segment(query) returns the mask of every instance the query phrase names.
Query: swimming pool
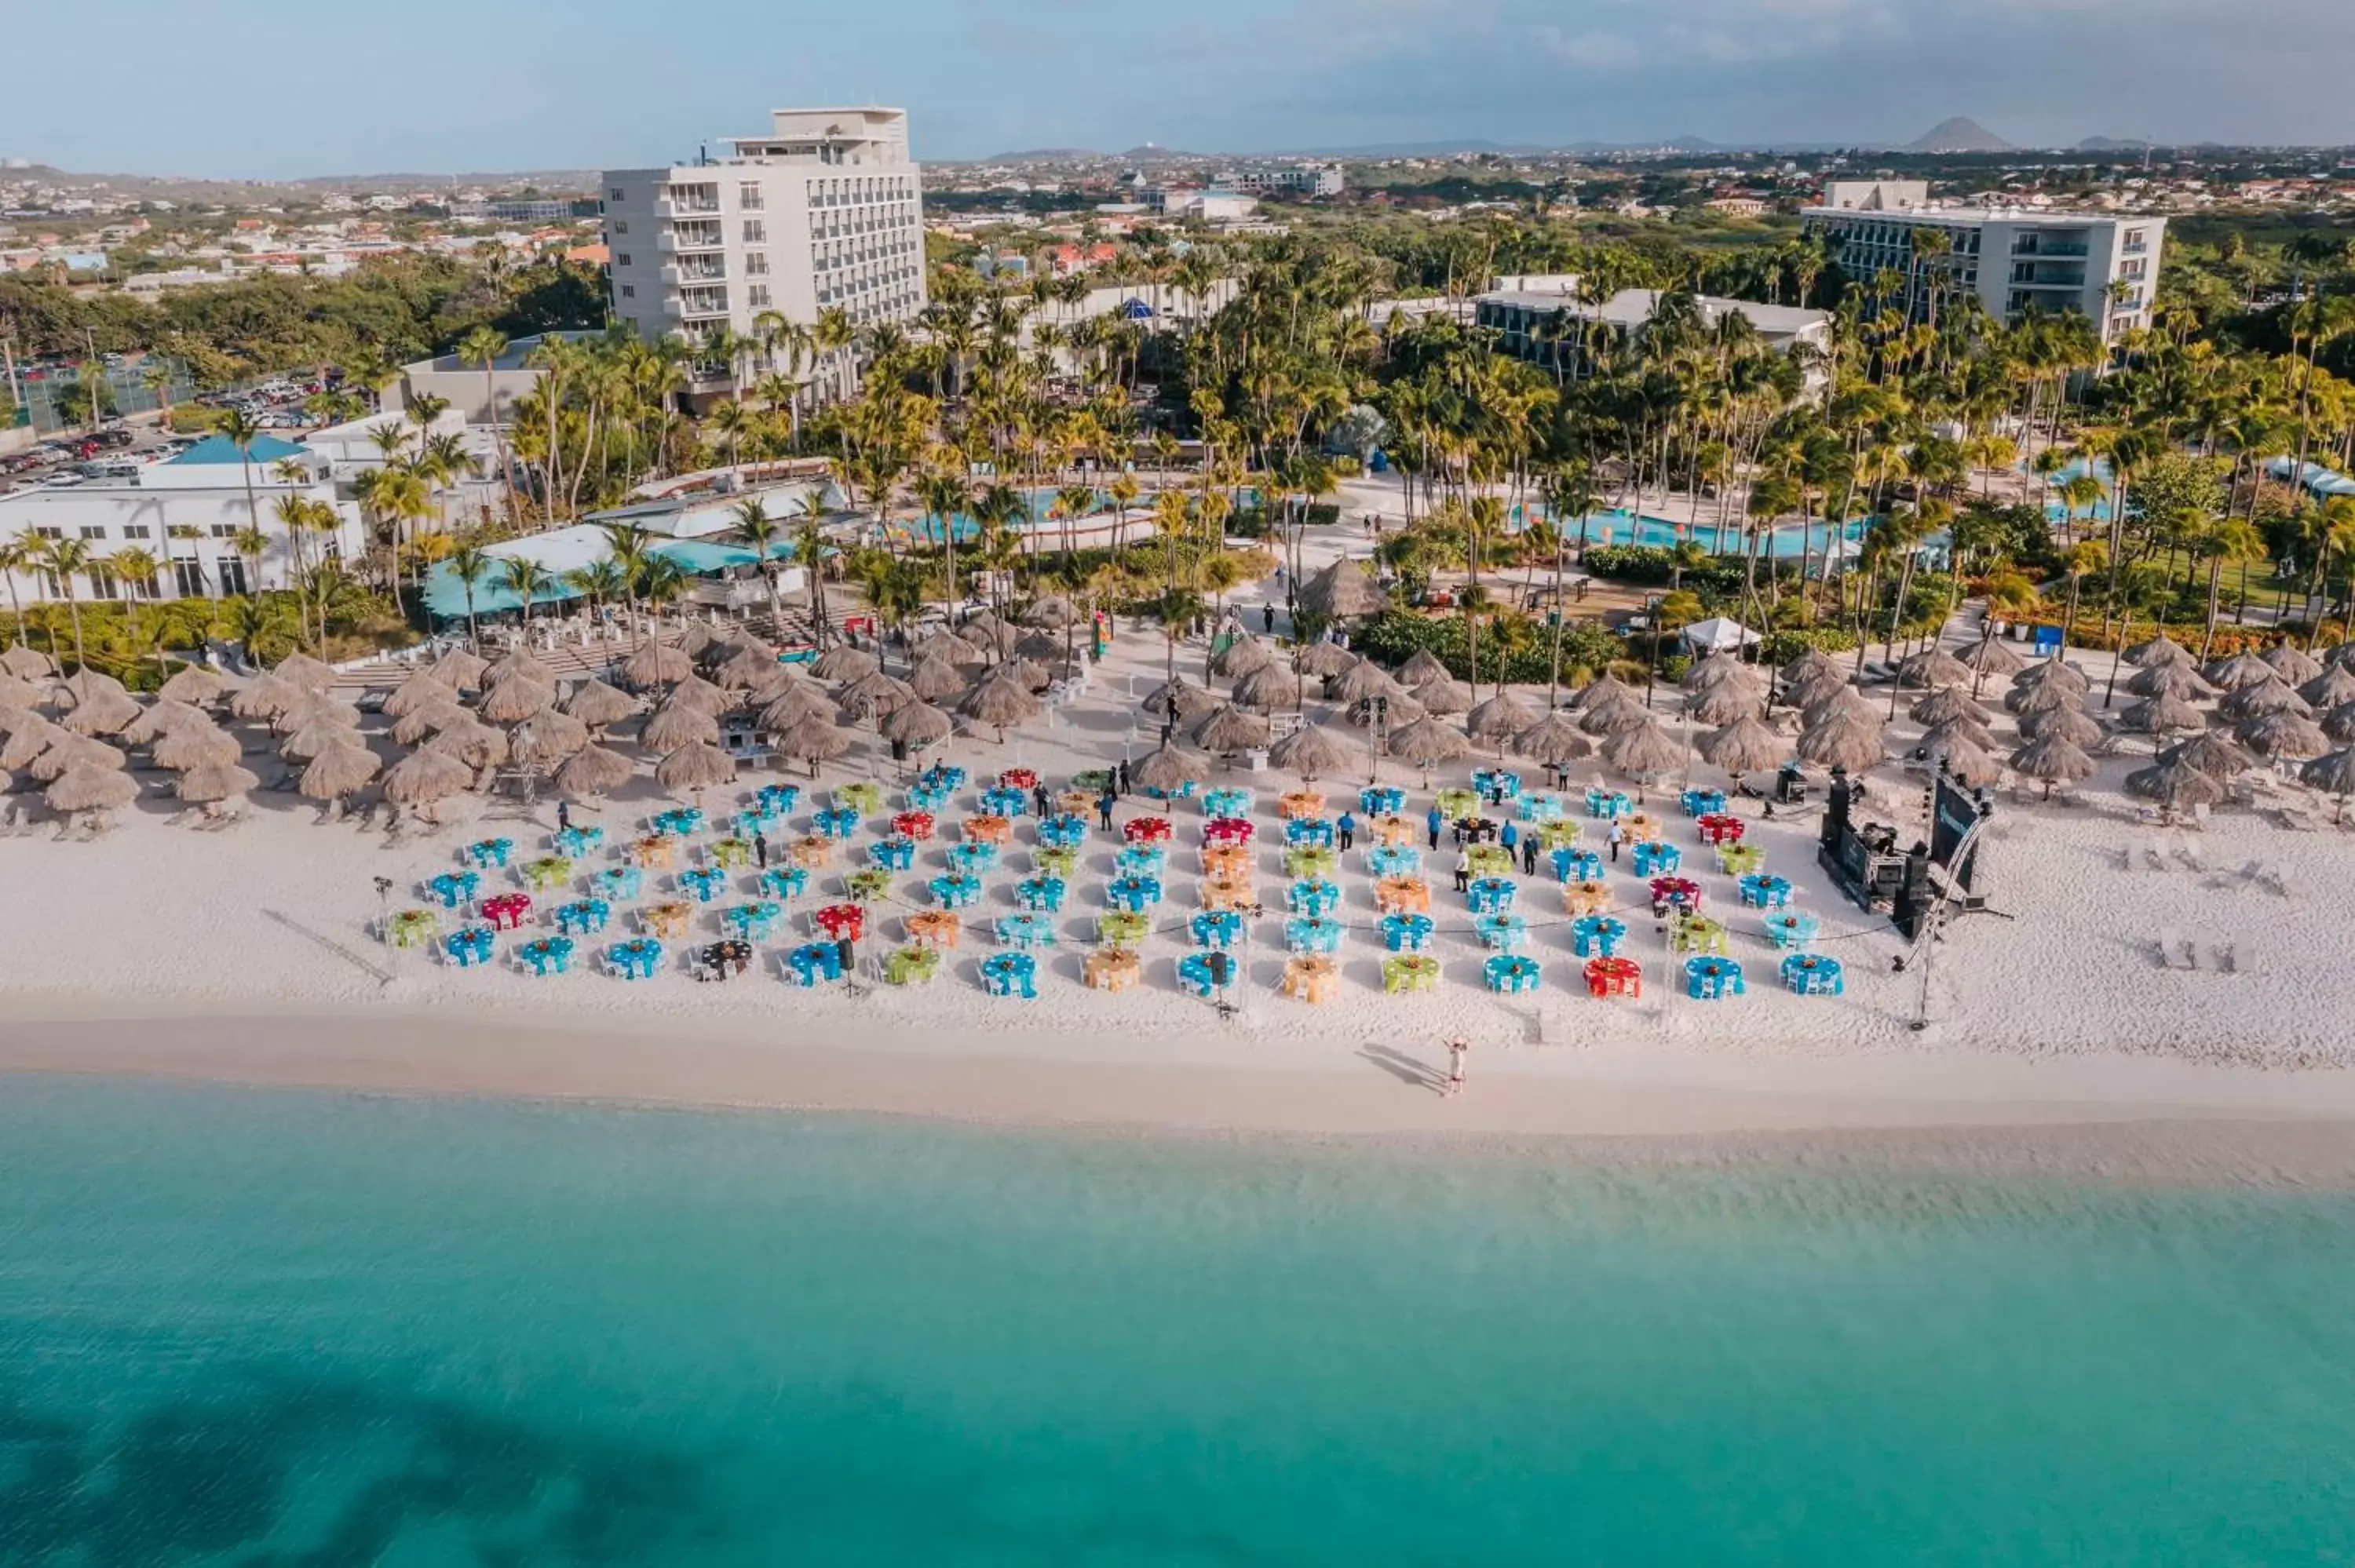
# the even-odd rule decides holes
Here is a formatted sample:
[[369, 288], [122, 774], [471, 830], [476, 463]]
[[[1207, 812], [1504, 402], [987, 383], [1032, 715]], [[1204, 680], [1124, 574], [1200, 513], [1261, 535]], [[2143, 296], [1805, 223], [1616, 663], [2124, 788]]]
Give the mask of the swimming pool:
[[[1563, 527], [1564, 537], [1574, 542], [1582, 536], [1590, 546], [1607, 545], [1670, 548], [1686, 538], [1707, 553], [1738, 555], [1750, 546], [1750, 536], [1740, 527], [1697, 524], [1682, 527], [1669, 520], [1621, 509], [1593, 513]], [[1803, 555], [1822, 557], [1835, 538], [1851, 546], [1864, 535], [1866, 522], [1857, 518], [1835, 529], [1828, 524], [1784, 524], [1772, 528], [1765, 554], [1769, 558], [1796, 560]], [[1508, 524], [1508, 532], [1518, 533], [1529, 517], [1543, 518], [1544, 507], [1533, 505], [1514, 508]]]
[[[1064, 520], [1052, 514], [1060, 492], [1052, 488], [1023, 492], [1028, 515], [1013, 520], [1013, 529], [1060, 535]], [[1113, 524], [1114, 502], [1108, 492], [1097, 490], [1090, 513], [1072, 522], [1076, 529], [1108, 530]], [[925, 544], [939, 544], [943, 534], [939, 521], [928, 515], [894, 524], [905, 528], [911, 538]], [[1148, 493], [1131, 502], [1126, 510], [1126, 524], [1133, 526], [1150, 520], [1155, 493]], [[968, 513], [952, 514], [950, 520], [959, 544], [976, 537], [979, 528]], [[1232, 493], [1238, 510], [1258, 505], [1258, 492], [1247, 487]]]

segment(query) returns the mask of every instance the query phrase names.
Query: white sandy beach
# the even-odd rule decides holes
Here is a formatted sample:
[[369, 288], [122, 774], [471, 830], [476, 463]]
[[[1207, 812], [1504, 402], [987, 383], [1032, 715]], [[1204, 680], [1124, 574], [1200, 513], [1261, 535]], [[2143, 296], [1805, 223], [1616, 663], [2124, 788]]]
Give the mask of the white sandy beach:
[[[464, 970], [373, 941], [379, 875], [402, 903], [485, 828], [537, 850], [555, 810], [467, 797], [441, 833], [393, 843], [286, 795], [259, 794], [235, 830], [206, 834], [166, 826], [169, 801], [147, 801], [98, 842], [57, 842], [47, 829], [0, 842], [0, 1068], [137, 1072], [351, 1087], [524, 1094], [1252, 1130], [1651, 1134], [2251, 1118], [2355, 1118], [2355, 980], [2336, 959], [2355, 918], [2355, 837], [2286, 831], [2256, 813], [2219, 810], [2195, 848], [2205, 872], [2170, 853], [2169, 871], [2123, 870], [2128, 847], [2149, 837], [2118, 787], [2149, 748], [2130, 739], [2073, 807], [2001, 803], [1981, 865], [1996, 913], [1962, 918], [1937, 953], [1926, 1031], [1913, 1031], [1919, 978], [1891, 971], [1904, 946], [1886, 920], [1844, 901], [1814, 861], [1817, 810], [1751, 826], [1848, 971], [1845, 997], [1801, 1000], [1781, 991], [1756, 911], [1740, 909], [1665, 792], [1652, 798], [1751, 971], [1749, 995], [1715, 1004], [1684, 1000], [1648, 910], [1628, 911], [1630, 953], [1646, 965], [1644, 1000], [1604, 1003], [1585, 996], [1550, 878], [1524, 885], [1545, 990], [1514, 1000], [1485, 993], [1468, 919], [1445, 887], [1446, 846], [1432, 866], [1444, 981], [1435, 995], [1385, 998], [1363, 853], [1345, 859], [1341, 996], [1315, 1009], [1281, 996], [1281, 916], [1260, 924], [1247, 1015], [1228, 1021], [1176, 988], [1177, 916], [1191, 906], [1198, 806], [1178, 804], [1163, 927], [1145, 946], [1146, 985], [1117, 996], [1086, 990], [1077, 974], [1113, 842], [1092, 839], [1035, 1002], [992, 1000], [973, 975], [989, 943], [975, 930], [933, 984], [851, 997], [783, 984], [774, 951], [805, 938], [809, 895], [750, 977], [702, 986], [677, 970], [633, 985], [593, 969], [538, 980], [505, 965]], [[1126, 630], [1085, 696], [1003, 746], [960, 736], [944, 754], [979, 777], [1020, 763], [1057, 779], [1154, 741], [1135, 701], [1161, 677], [1159, 638]], [[2238, 952], [2237, 972], [2164, 967], [2154, 944], [2162, 928]], [[1432, 1090], [1443, 1035], [1460, 1028], [1475, 1039], [1471, 1093], [1445, 1103]], [[1918, 809], [1920, 779], [1891, 764], [1874, 774], [1879, 820]], [[655, 803], [644, 780], [602, 810], [616, 838]], [[1412, 768], [1383, 762], [1418, 821], [1428, 798]], [[914, 899], [945, 852], [935, 841], [896, 891]], [[978, 916], [1010, 909], [1010, 874], [997, 874]], [[1275, 885], [1278, 850], [1261, 848], [1262, 885]], [[1263, 827], [1279, 779], [1256, 777]], [[898, 942], [899, 903], [882, 912], [883, 942]], [[1363, 776], [1324, 786], [1336, 800], [1352, 797]]]

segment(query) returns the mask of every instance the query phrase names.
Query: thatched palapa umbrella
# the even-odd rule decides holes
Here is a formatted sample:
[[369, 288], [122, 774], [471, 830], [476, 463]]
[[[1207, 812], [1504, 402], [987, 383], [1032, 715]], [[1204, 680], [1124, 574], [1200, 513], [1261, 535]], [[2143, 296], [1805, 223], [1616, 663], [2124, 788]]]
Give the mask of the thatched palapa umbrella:
[[911, 652], [919, 661], [941, 657], [952, 663], [974, 662], [982, 660], [987, 651], [985, 647], [954, 632], [943, 629], [914, 643]]
[[1751, 668], [1729, 652], [1712, 652], [1694, 662], [1678, 683], [1689, 692], [1705, 692], [1728, 683], [1742, 685], [1756, 694], [1759, 683]]
[[1302, 726], [1270, 748], [1270, 760], [1277, 767], [1310, 781], [1343, 771], [1349, 767], [1355, 749], [1347, 746], [1321, 725], [1310, 724]]
[[125, 773], [101, 767], [87, 766], [71, 768], [51, 780], [42, 798], [50, 810], [63, 815], [118, 810], [129, 805], [138, 798], [139, 785]]
[[2201, 700], [2218, 696], [2218, 689], [2201, 676], [2196, 666], [2188, 662], [2157, 663], [2139, 670], [2125, 683], [2126, 689], [2134, 695], [2146, 698], [2164, 695], [2183, 700]]
[[1002, 741], [1004, 728], [1025, 722], [1039, 713], [1039, 705], [1023, 680], [1001, 673], [982, 681], [958, 704], [959, 714], [976, 722], [986, 724], [998, 731]]
[[1297, 707], [1305, 696], [1303, 678], [1279, 662], [1272, 661], [1253, 668], [1236, 681], [1231, 694], [1232, 702], [1239, 705], [1267, 710]]
[[574, 688], [559, 705], [564, 712], [595, 732], [629, 717], [639, 712], [640, 701], [600, 680], [591, 679]]
[[1937, 725], [1959, 718], [1984, 726], [1991, 717], [1982, 706], [1955, 687], [1940, 687], [1913, 705], [1909, 711], [1910, 716], [1917, 722], [1926, 725]]
[[2332, 747], [2325, 732], [2309, 717], [2287, 712], [2266, 714], [2243, 723], [2234, 731], [2236, 738], [2257, 753], [2272, 759], [2300, 760], [2321, 757]]
[[1574, 710], [1581, 710], [1614, 702], [1641, 700], [1638, 691], [1607, 673], [1572, 694], [1564, 705]]
[[2255, 654], [2244, 652], [2230, 658], [2211, 662], [2202, 673], [2210, 682], [2228, 692], [2233, 692], [2246, 686], [2279, 681], [2280, 677], [2272, 666]]
[[2204, 733], [2158, 753], [2158, 761], [2194, 768], [2221, 779], [2228, 779], [2258, 766], [2255, 758], [2230, 737], [2217, 733]]
[[1753, 711], [1700, 738], [1695, 748], [1705, 760], [1733, 777], [1738, 784], [1742, 774], [1776, 768], [1791, 755], [1789, 740]]
[[2200, 711], [2181, 696], [2160, 694], [2129, 705], [2119, 713], [2118, 724], [2130, 732], [2157, 736], [2170, 733], [2196, 732], [2205, 727], [2205, 717]]
[[2298, 694], [2317, 711], [2334, 709], [2355, 700], [2355, 673], [2342, 665], [2335, 664], [2297, 686]]
[[1795, 748], [1802, 758], [1827, 767], [1844, 768], [1854, 774], [1879, 765], [1886, 755], [1880, 726], [1868, 717], [1851, 713], [1837, 715], [1802, 731]]
[[2243, 720], [2279, 714], [2288, 714], [2302, 717], [2312, 717], [2313, 709], [2294, 690], [2278, 677], [2270, 675], [2265, 681], [2245, 684], [2230, 691], [2218, 705], [2219, 715], [2234, 720]]
[[482, 674], [491, 684], [516, 678], [527, 679], [540, 684], [553, 684], [556, 678], [554, 670], [527, 648], [517, 647], [492, 662]]
[[38, 707], [48, 699], [47, 690], [24, 678], [0, 672], [0, 709], [27, 710]]
[[342, 800], [357, 792], [375, 779], [381, 767], [375, 754], [356, 740], [349, 740], [324, 750], [306, 766], [296, 783], [297, 791], [306, 799], [325, 802]]
[[2355, 702], [2350, 702], [2332, 708], [2321, 722], [2326, 734], [2342, 744], [2355, 744]]
[[1985, 749], [1966, 742], [1959, 741], [1937, 749], [1936, 758], [1949, 775], [1968, 787], [1983, 788], [1999, 782], [2005, 767]]
[[2047, 681], [2016, 687], [2005, 695], [2006, 705], [2016, 715], [2024, 715], [2059, 709], [2083, 709], [2084, 694], [2074, 690], [2064, 681]]
[[1979, 676], [2016, 674], [2026, 666], [2020, 656], [2003, 642], [1992, 638], [1984, 638], [1960, 657], [1965, 664]]
[[453, 699], [448, 702], [416, 708], [395, 722], [389, 732], [394, 742], [406, 747], [414, 747], [446, 728], [469, 726], [480, 722], [471, 711], [461, 706]]
[[570, 799], [580, 800], [602, 798], [629, 781], [635, 772], [634, 764], [620, 754], [602, 747], [591, 746], [573, 755], [557, 769], [552, 781], [558, 792]]
[[306, 694], [304, 689], [273, 674], [264, 675], [232, 694], [229, 700], [230, 714], [240, 719], [269, 721], [294, 707]]
[[307, 654], [293, 652], [282, 659], [269, 672], [279, 679], [306, 690], [324, 691], [334, 682], [336, 673], [332, 667]]
[[1451, 715], [1467, 713], [1475, 705], [1476, 696], [1469, 687], [1444, 675], [1412, 684], [1410, 689], [1416, 701], [1422, 705], [1427, 714], [1437, 715]]
[[1920, 743], [1925, 750], [1934, 752], [1962, 746], [1992, 754], [1996, 747], [1991, 732], [1987, 726], [1959, 717], [1925, 728]]
[[2103, 738], [2105, 732], [2100, 722], [2080, 709], [2059, 708], [2028, 715], [2021, 720], [2019, 727], [2023, 737], [2030, 740], [2058, 739], [2081, 748], [2092, 747]]
[[2269, 649], [2259, 657], [2284, 680], [2294, 685], [2314, 679], [2323, 673], [2324, 666], [2320, 661], [2293, 644], [2285, 642]]
[[1193, 738], [1209, 752], [1225, 754], [1264, 748], [1270, 744], [1270, 725], [1266, 718], [1231, 705], [1219, 708], [1196, 727]]
[[1684, 760], [1684, 749], [1656, 723], [1646, 723], [1639, 727], [1618, 732], [1604, 743], [1600, 752], [1604, 761], [1621, 773], [1636, 778], [1665, 773], [1678, 768]]
[[242, 757], [242, 747], [236, 737], [218, 728], [188, 726], [161, 737], [151, 749], [151, 758], [157, 767], [175, 771], [184, 771], [204, 766], [234, 765]]
[[1516, 694], [1508, 692], [1494, 695], [1475, 705], [1465, 716], [1465, 730], [1470, 736], [1483, 740], [1501, 741], [1524, 732], [1536, 723], [1539, 715], [1529, 705]]
[[214, 727], [214, 718], [200, 708], [179, 700], [160, 698], [144, 710], [140, 717], [119, 731], [118, 738], [122, 743], [131, 745], [149, 745], [174, 730], [189, 726]]
[[842, 710], [847, 715], [885, 714], [917, 701], [917, 696], [908, 684], [878, 670], [849, 683], [841, 691], [839, 700]]
[[183, 801], [211, 807], [245, 795], [260, 786], [260, 779], [252, 771], [235, 764], [212, 764], [185, 771], [175, 782], [174, 792]]
[[1809, 682], [1828, 677], [1837, 681], [1845, 681], [1846, 675], [1838, 662], [1820, 650], [1809, 647], [1782, 668], [1782, 679], [1786, 683]]
[[474, 770], [460, 759], [432, 749], [419, 749], [398, 762], [385, 774], [383, 790], [386, 799], [396, 806], [406, 808], [430, 806], [465, 791], [474, 782]]
[[1345, 671], [1357, 662], [1357, 657], [1337, 643], [1321, 640], [1302, 649], [1294, 661], [1295, 667], [1305, 675], [1320, 679], [1329, 678]]
[[2337, 798], [2334, 821], [2343, 820], [2348, 798], [2355, 793], [2355, 747], [2335, 751], [2305, 764], [2300, 769], [2299, 779], [2308, 787]]
[[97, 740], [61, 733], [61, 736], [31, 761], [27, 771], [37, 782], [49, 783], [77, 768], [101, 768], [120, 770], [127, 767], [128, 757], [118, 748]]
[[305, 762], [312, 760], [336, 746], [360, 744], [356, 732], [344, 726], [327, 724], [312, 726], [297, 731], [282, 741], [278, 749], [281, 758], [290, 761]]
[[576, 718], [551, 708], [519, 725], [509, 736], [513, 758], [528, 767], [542, 770], [553, 768], [589, 745], [591, 737], [587, 726]]
[[1898, 667], [1898, 684], [1906, 687], [1965, 686], [1972, 683], [1974, 673], [1967, 665], [1942, 650], [1931, 649], [1902, 661]]
[[836, 715], [836, 706], [821, 688], [811, 683], [787, 689], [764, 706], [758, 717], [759, 728], [773, 735], [783, 732], [805, 718], [815, 717], [831, 723]]
[[935, 702], [957, 695], [965, 689], [966, 682], [962, 672], [946, 657], [926, 656], [916, 664], [907, 680], [908, 689], [922, 702]]
[[1513, 736], [1512, 748], [1520, 755], [1550, 768], [1562, 768], [1572, 761], [1592, 755], [1593, 744], [1566, 712], [1556, 710], [1546, 713]]
[[80, 736], [91, 736], [117, 734], [139, 721], [145, 711], [136, 700], [126, 694], [101, 692], [72, 707], [60, 721], [64, 727]]
[[2163, 631], [2151, 639], [2126, 647], [2121, 656], [2126, 662], [2145, 669], [2172, 666], [2189, 666], [2197, 662], [2190, 652]]
[[1400, 697], [1407, 694], [1405, 688], [1370, 660], [1361, 658], [1327, 682], [1327, 694], [1334, 701], [1351, 705], [1379, 697]]
[[1147, 713], [1186, 723], [1221, 705], [1222, 698], [1192, 684], [1181, 675], [1169, 678], [1146, 695], [1139, 705]]
[[1203, 759], [1192, 753], [1165, 745], [1156, 749], [1135, 765], [1131, 770], [1131, 781], [1139, 788], [1170, 793], [1207, 780], [1208, 769]]
[[1343, 556], [1309, 578], [1299, 589], [1298, 601], [1304, 609], [1337, 620], [1346, 620], [1378, 613], [1386, 604], [1382, 593], [1361, 562]]
[[1460, 758], [1471, 749], [1466, 735], [1435, 716], [1426, 716], [1389, 734], [1389, 751], [1391, 756], [1410, 760], [1426, 768]]
[[1738, 683], [1721, 682], [1690, 692], [1686, 701], [1686, 709], [1697, 722], [1712, 726], [1729, 725], [1745, 715], [1757, 714], [1760, 704], [1759, 696]]
[[453, 649], [444, 652], [427, 667], [425, 672], [454, 692], [478, 689], [490, 662], [473, 652], [463, 649]]
[[422, 749], [457, 759], [472, 769], [494, 768], [508, 760], [512, 748], [506, 732], [477, 723], [443, 729], [426, 742]]
[[83, 669], [56, 683], [53, 689], [53, 700], [60, 711], [69, 711], [93, 699], [129, 696], [127, 689], [118, 678], [95, 670]]
[[1438, 657], [1428, 650], [1417, 650], [1395, 673], [1395, 678], [1410, 688], [1435, 679], [1452, 679], [1452, 673]]
[[2094, 774], [2098, 764], [2081, 749], [2057, 736], [2034, 738], [2015, 751], [2010, 758], [2012, 768], [2022, 776], [2046, 784], [2048, 794], [2052, 785], [2079, 781]]
[[692, 706], [715, 716], [736, 706], [737, 695], [698, 676], [691, 675], [673, 684], [664, 700], [669, 704]]
[[388, 717], [399, 719], [421, 707], [453, 701], [455, 694], [450, 686], [429, 671], [421, 671], [410, 675], [384, 698], [379, 710]]
[[515, 724], [528, 720], [556, 706], [556, 694], [554, 686], [522, 678], [510, 678], [498, 682], [486, 690], [476, 710], [483, 718], [496, 723]]
[[1265, 642], [1251, 636], [1241, 636], [1236, 638], [1213, 659], [1212, 667], [1217, 674], [1231, 679], [1239, 679], [1261, 669], [1283, 664], [1280, 656]]
[[299, 729], [325, 724], [357, 729], [362, 720], [358, 709], [350, 704], [314, 691], [272, 719], [272, 727], [280, 734], [290, 734]]
[[711, 676], [716, 683], [728, 690], [745, 691], [756, 688], [771, 672], [779, 667], [775, 654], [752, 648], [738, 648], [712, 668]]
[[2227, 788], [2218, 778], [2183, 762], [2162, 761], [2154, 766], [2127, 774], [2124, 784], [2128, 792], [2155, 801], [2169, 811], [2222, 801]]
[[674, 750], [663, 758], [655, 769], [655, 782], [672, 795], [688, 794], [699, 797], [703, 790], [732, 785], [737, 776], [737, 759], [715, 746], [697, 742]]
[[949, 715], [929, 703], [916, 702], [900, 706], [884, 715], [879, 727], [884, 739], [910, 752], [917, 751], [943, 741], [954, 732], [954, 723]]
[[76, 737], [52, 721], [36, 715], [27, 715], [9, 728], [6, 743], [0, 746], [0, 768], [24, 768], [56, 743]]
[[636, 650], [623, 662], [622, 674], [631, 686], [642, 689], [685, 681], [695, 673], [691, 656], [677, 648], [648, 641]]
[[2012, 677], [2012, 690], [2051, 683], [2061, 684], [2081, 695], [2090, 692], [2091, 679], [2080, 669], [2055, 656], [2032, 662]]
[[640, 743], [648, 749], [666, 754], [694, 744], [716, 745], [719, 736], [719, 725], [710, 713], [691, 705], [666, 700], [649, 715], [640, 733]]
[[801, 720], [773, 739], [779, 753], [805, 761], [811, 778], [817, 777], [821, 763], [835, 758], [848, 751], [854, 743], [853, 734], [814, 715]]
[[1604, 736], [1625, 733], [1657, 723], [1655, 715], [1641, 703], [1630, 697], [1590, 705], [1581, 711], [1578, 722], [1581, 729], [1591, 736]]
[[20, 644], [0, 652], [0, 669], [12, 675], [27, 680], [37, 680], [56, 675], [56, 665], [49, 656], [28, 646]]
[[818, 657], [811, 666], [811, 673], [819, 680], [829, 683], [854, 681], [878, 670], [880, 664], [874, 655], [847, 643], [837, 643]]

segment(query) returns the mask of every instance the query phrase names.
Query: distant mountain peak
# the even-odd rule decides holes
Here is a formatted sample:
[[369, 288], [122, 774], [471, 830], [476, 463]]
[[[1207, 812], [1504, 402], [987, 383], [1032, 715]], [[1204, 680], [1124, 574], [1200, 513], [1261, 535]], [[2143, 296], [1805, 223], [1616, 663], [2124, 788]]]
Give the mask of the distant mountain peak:
[[1970, 119], [1957, 116], [1945, 120], [1914, 141], [1905, 145], [1902, 151], [1938, 154], [1957, 153], [1995, 153], [2013, 150], [2013, 144]]

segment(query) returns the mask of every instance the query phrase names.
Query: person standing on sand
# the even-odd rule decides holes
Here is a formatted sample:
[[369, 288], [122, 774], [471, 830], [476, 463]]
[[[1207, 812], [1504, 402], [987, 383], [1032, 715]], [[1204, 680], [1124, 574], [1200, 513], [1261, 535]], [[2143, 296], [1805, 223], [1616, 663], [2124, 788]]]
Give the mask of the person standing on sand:
[[1509, 856], [1516, 853], [1520, 835], [1517, 824], [1509, 819], [1503, 823], [1498, 835], [1498, 842]]
[[1441, 832], [1445, 820], [1440, 809], [1434, 804], [1428, 812], [1426, 820], [1429, 851], [1435, 852], [1438, 847]]
[[1124, 796], [1133, 792], [1131, 768], [1128, 760], [1124, 759], [1117, 765], [1118, 792]]
[[1050, 798], [1048, 790], [1043, 781], [1034, 787], [1033, 791], [1034, 814], [1043, 821], [1050, 814]]
[[1625, 831], [1622, 825], [1614, 820], [1607, 836], [1612, 863], [1619, 862], [1621, 846], [1625, 838]]
[[1466, 1057], [1471, 1044], [1465, 1036], [1458, 1034], [1449, 1037], [1445, 1044], [1449, 1058], [1449, 1067], [1446, 1082], [1442, 1091], [1443, 1097], [1453, 1097], [1461, 1093], [1465, 1086]]
[[1336, 823], [1336, 829], [1338, 847], [1341, 852], [1348, 853], [1353, 845], [1356, 824], [1354, 818], [1346, 809]]
[[1471, 872], [1471, 864], [1467, 849], [1460, 849], [1454, 866], [1454, 886], [1456, 893], [1467, 893]]
[[1103, 831], [1109, 833], [1113, 828], [1117, 797], [1108, 786], [1098, 800], [1098, 809]]
[[559, 800], [557, 812], [557, 821], [559, 832], [569, 832], [570, 828], [569, 802]]
[[764, 832], [756, 828], [753, 842], [757, 868], [764, 870], [768, 867], [769, 846]]

